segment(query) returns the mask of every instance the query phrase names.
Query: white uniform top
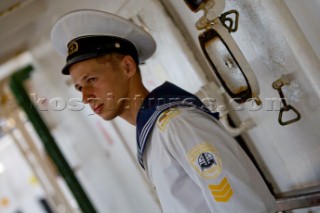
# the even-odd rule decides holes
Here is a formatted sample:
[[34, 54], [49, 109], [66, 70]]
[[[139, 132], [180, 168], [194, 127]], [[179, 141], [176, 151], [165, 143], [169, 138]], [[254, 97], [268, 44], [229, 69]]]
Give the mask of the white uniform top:
[[246, 154], [233, 138], [226, 133], [214, 118], [199, 110], [178, 107], [164, 112], [160, 115], [148, 140], [147, 146], [143, 156], [145, 171], [155, 186], [162, 208], [165, 213], [206, 213], [210, 212], [219, 213], [256, 213], [275, 212], [275, 201], [256, 168]]

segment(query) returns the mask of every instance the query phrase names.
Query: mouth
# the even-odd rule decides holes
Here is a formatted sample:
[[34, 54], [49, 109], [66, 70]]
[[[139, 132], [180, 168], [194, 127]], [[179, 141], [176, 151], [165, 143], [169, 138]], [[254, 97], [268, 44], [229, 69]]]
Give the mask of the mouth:
[[92, 109], [95, 113], [96, 114], [100, 114], [101, 113], [103, 108], [103, 104], [99, 104], [101, 105], [93, 106], [92, 105]]

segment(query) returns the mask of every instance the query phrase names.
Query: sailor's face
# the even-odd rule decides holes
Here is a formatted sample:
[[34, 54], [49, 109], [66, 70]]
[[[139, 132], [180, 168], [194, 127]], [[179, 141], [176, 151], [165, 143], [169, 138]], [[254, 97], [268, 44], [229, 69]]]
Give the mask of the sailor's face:
[[82, 92], [82, 101], [87, 104], [89, 104], [91, 108], [95, 113], [101, 117], [106, 120], [110, 120], [124, 113], [126, 104], [126, 99], [128, 96], [128, 84], [126, 76], [125, 76], [121, 67], [118, 62], [113, 63], [107, 62], [101, 62], [96, 59], [89, 59], [75, 64], [70, 67], [70, 75], [75, 85], [75, 87], [78, 91]]

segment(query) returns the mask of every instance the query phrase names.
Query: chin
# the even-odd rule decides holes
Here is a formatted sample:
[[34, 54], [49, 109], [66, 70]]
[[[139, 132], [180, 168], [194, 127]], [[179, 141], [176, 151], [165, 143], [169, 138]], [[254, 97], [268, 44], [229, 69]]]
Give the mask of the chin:
[[99, 116], [104, 120], [109, 121], [114, 119], [119, 115], [112, 113], [114, 114], [106, 113], [102, 113], [97, 116]]

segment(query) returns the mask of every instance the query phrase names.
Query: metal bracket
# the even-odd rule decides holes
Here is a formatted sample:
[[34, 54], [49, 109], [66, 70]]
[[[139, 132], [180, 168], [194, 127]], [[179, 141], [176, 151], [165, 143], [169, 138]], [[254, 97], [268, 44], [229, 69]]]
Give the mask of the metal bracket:
[[198, 20], [196, 24], [196, 28], [199, 30], [207, 29], [208, 28], [213, 24], [215, 23], [215, 20], [219, 19], [220, 14], [222, 13], [225, 7], [225, 0], [184, 0], [184, 1], [190, 9], [194, 12], [199, 12], [197, 11], [202, 10], [204, 11], [204, 15]]

